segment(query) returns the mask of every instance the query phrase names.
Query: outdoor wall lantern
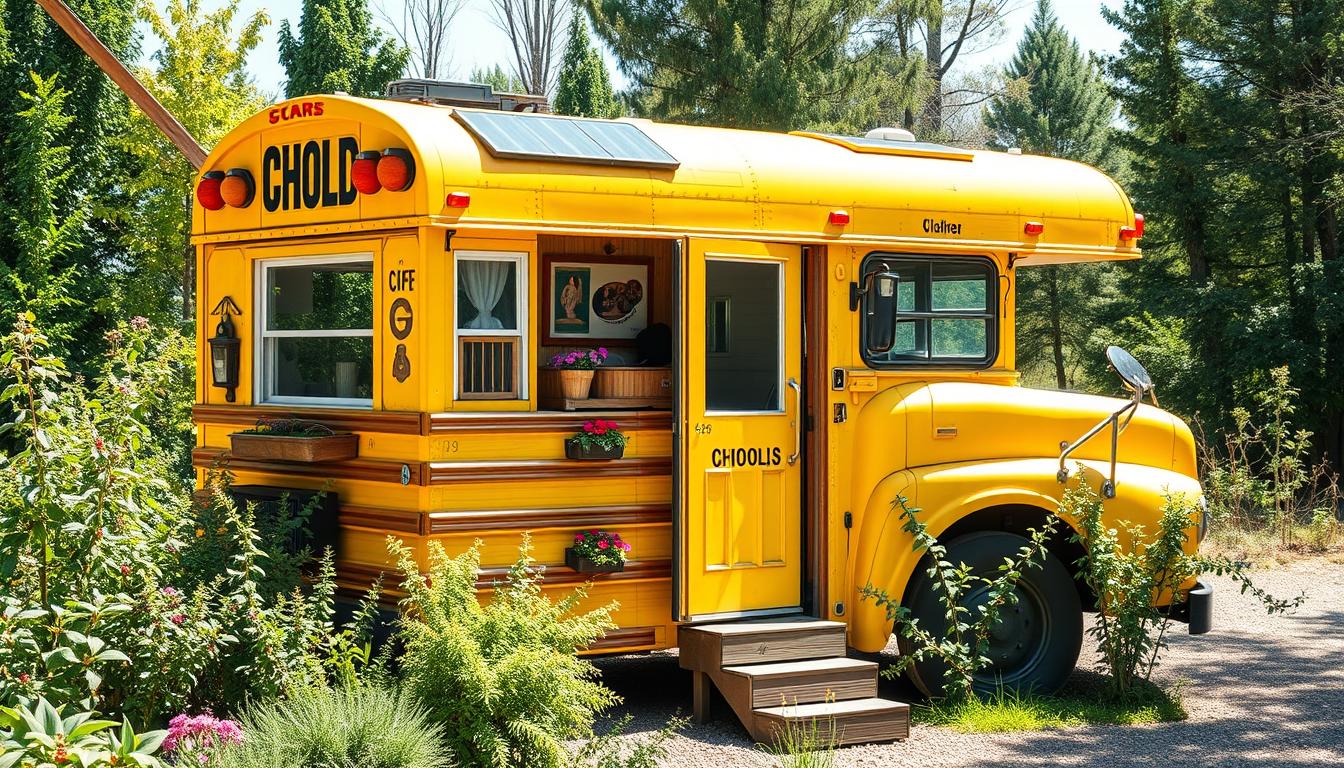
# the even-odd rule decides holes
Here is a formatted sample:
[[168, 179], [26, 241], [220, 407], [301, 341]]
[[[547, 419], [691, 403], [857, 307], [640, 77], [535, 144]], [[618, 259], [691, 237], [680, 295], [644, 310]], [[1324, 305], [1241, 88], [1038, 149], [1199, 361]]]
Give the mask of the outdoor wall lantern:
[[240, 340], [237, 336], [231, 316], [235, 314], [242, 315], [241, 310], [231, 297], [225, 296], [212, 311], [211, 315], [219, 315], [221, 318], [216, 328], [215, 336], [208, 340], [210, 348], [212, 384], [216, 387], [226, 389], [226, 401], [231, 403], [235, 401], [235, 390], [238, 385], [240, 358]]

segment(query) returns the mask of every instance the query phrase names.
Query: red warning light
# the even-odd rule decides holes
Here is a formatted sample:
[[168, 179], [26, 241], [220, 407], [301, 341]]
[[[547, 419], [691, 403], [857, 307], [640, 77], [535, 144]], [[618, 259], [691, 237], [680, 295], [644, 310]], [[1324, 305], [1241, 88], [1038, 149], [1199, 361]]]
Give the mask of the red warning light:
[[470, 204], [470, 194], [463, 192], [452, 192], [447, 195], [446, 202], [447, 207], [454, 208], [467, 208]]
[[377, 169], [382, 154], [377, 151], [363, 151], [358, 153], [352, 165], [351, 176], [353, 185], [360, 194], [376, 194], [382, 187]]
[[203, 174], [196, 191], [197, 200], [206, 210], [217, 211], [224, 207], [225, 203], [221, 193], [221, 186], [226, 174], [220, 171], [210, 171]]
[[828, 220], [829, 225], [844, 226], [849, 224], [851, 219], [849, 211], [844, 210], [834, 210], [829, 213]]
[[1042, 234], [1044, 230], [1044, 225], [1042, 222], [1030, 221], [1025, 223], [1024, 228], [1024, 233], [1028, 236], [1038, 236]]

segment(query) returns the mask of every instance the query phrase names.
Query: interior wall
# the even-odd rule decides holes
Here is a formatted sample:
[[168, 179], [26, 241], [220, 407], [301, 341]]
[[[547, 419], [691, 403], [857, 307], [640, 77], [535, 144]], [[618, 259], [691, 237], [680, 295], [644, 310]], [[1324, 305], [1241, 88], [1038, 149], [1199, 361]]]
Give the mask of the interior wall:
[[[552, 235], [538, 235], [538, 252], [542, 257], [551, 256], [580, 262], [586, 257], [618, 257], [625, 256], [653, 259], [650, 274], [650, 322], [673, 326], [674, 310], [672, 296], [674, 241], [642, 238]], [[634, 346], [611, 346], [609, 364], [637, 363]], [[554, 353], [574, 346], [542, 345], [539, 361], [543, 363]], [[544, 323], [545, 302], [543, 297], [538, 321]], [[537, 285], [542, 285], [539, 275]]]

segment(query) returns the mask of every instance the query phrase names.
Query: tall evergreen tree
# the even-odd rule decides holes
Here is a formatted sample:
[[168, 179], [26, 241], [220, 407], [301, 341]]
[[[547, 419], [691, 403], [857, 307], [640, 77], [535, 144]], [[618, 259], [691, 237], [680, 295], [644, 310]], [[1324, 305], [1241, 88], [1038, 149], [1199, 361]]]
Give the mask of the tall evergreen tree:
[[[779, 130], [867, 122], [877, 103], [879, 82], [873, 75], [878, 64], [855, 30], [873, 8], [872, 0], [783, 0], [766, 4], [755, 0], [585, 0], [597, 35], [612, 48], [643, 112], [655, 117], [693, 123]], [[857, 115], [858, 106], [868, 111]]]
[[352, 95], [370, 97], [382, 96], [386, 83], [401, 76], [409, 62], [410, 52], [377, 29], [365, 0], [305, 0], [297, 34], [286, 21], [282, 23], [278, 37], [280, 60], [287, 73], [285, 92], [289, 98], [310, 94], [343, 91]]
[[469, 76], [469, 81], [473, 83], [490, 85], [495, 92], [520, 93], [525, 93], [526, 90], [521, 80], [516, 76], [508, 73], [497, 63], [492, 67], [478, 67], [472, 70]]
[[609, 76], [600, 55], [591, 44], [586, 26], [579, 10], [575, 9], [568, 32], [569, 38], [562, 60], [559, 81], [553, 106], [554, 111], [561, 114], [588, 117], [610, 118], [619, 115], [619, 106], [613, 94]]
[[[1116, 171], [1116, 151], [1111, 136], [1116, 107], [1099, 72], [1057, 20], [1049, 0], [1039, 0], [1032, 20], [1003, 76], [1007, 81], [1026, 81], [1027, 91], [996, 96], [986, 109], [985, 122], [993, 134], [991, 147], [1018, 147], [1029, 152], [1074, 160]], [[1031, 377], [1036, 369], [1052, 369], [1055, 387], [1065, 389], [1077, 387], [1085, 356], [1096, 352], [1088, 345], [1101, 308], [1105, 267], [1090, 265], [1023, 267], [1017, 271], [1018, 365]]]

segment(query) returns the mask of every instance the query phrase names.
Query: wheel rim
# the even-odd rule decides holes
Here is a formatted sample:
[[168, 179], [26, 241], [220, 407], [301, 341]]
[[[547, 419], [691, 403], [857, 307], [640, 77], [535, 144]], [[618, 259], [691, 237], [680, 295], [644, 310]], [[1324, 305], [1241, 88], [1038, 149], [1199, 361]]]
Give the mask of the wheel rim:
[[[998, 687], [1019, 688], [1024, 681], [1029, 680], [1048, 653], [1052, 632], [1052, 628], [1042, 595], [1028, 582], [1020, 582], [1014, 589], [1017, 600], [1015, 605], [1003, 605], [998, 612], [1000, 620], [987, 637], [988, 647], [984, 655], [990, 659], [990, 664], [979, 671], [974, 678], [975, 688], [994, 692]], [[972, 618], [979, 615], [978, 607], [989, 600], [989, 588], [982, 586], [968, 594], [963, 603], [971, 612]]]

